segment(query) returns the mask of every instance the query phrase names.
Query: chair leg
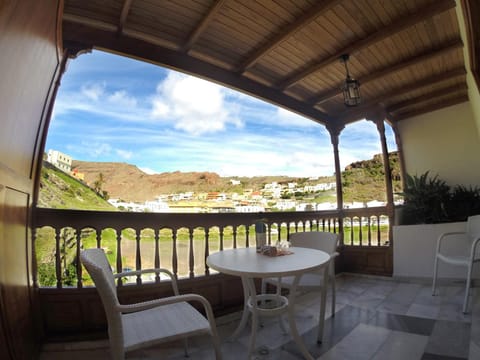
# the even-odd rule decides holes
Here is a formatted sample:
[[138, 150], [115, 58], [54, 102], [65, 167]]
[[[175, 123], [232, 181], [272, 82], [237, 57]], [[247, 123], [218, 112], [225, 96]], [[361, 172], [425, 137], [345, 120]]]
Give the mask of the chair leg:
[[466, 283], [465, 295], [463, 308], [463, 312], [465, 315], [468, 311], [467, 312], [469, 297], [469, 293], [471, 285], [471, 278], [472, 272], [473, 262], [471, 261], [468, 267], [468, 271]]
[[213, 333], [212, 334], [212, 339], [214, 347], [215, 355], [215, 359], [218, 360], [222, 360], [222, 356], [220, 348], [220, 343], [217, 332]]
[[333, 317], [335, 316], [336, 300], [336, 291], [335, 276], [332, 276], [331, 280], [332, 292], [332, 302], [331, 309], [332, 313], [331, 316]]
[[184, 355], [185, 357], [189, 357], [188, 348], [188, 338], [185, 338], [183, 342], [184, 344]]
[[434, 267], [433, 279], [432, 286], [432, 296], [435, 296], [436, 284], [438, 269], [438, 258], [439, 257], [435, 256]]

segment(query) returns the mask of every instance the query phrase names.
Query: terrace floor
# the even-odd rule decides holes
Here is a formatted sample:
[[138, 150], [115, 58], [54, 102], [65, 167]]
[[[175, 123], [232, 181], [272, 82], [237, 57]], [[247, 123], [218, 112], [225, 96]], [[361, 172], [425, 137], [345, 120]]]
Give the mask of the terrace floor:
[[[343, 274], [337, 277], [337, 295], [335, 316], [331, 317], [330, 302], [327, 306], [327, 315], [323, 345], [316, 345], [316, 327], [318, 319], [319, 293], [312, 292], [300, 295], [296, 309], [298, 327], [309, 350], [315, 359], [361, 360], [366, 359], [385, 360], [480, 359], [480, 288], [474, 288], [470, 314], [462, 315], [463, 283], [449, 283], [438, 287], [438, 296], [432, 297], [430, 284], [415, 282], [398, 281], [381, 277], [371, 277]], [[264, 327], [260, 329], [257, 339], [257, 350], [253, 359], [297, 360], [302, 358], [288, 334], [283, 334], [276, 319], [265, 319]], [[39, 360], [50, 360], [109, 359], [108, 341], [91, 342], [45, 345]], [[224, 360], [246, 359], [250, 329], [246, 329], [236, 341], [227, 340], [240, 320], [240, 314], [236, 313], [217, 319]], [[177, 342], [129, 353], [126, 359], [184, 359], [182, 343]], [[190, 359], [214, 359], [210, 338], [197, 337], [189, 340]]]

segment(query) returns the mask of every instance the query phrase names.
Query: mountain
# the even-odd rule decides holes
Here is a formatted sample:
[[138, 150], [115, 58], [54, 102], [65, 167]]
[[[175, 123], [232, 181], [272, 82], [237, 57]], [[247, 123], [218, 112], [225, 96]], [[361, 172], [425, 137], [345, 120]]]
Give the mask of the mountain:
[[[309, 179], [280, 176], [238, 177], [221, 177], [217, 174], [212, 172], [171, 172], [149, 175], [133, 165], [125, 163], [107, 162], [89, 162], [74, 160], [72, 164], [72, 168], [85, 175], [85, 181], [90, 187], [95, 187], [95, 182], [101, 181], [101, 190], [106, 191], [109, 197], [126, 201], [143, 202], [147, 200], [153, 200], [161, 194], [179, 193], [192, 191], [196, 193], [203, 192], [242, 192], [246, 189], [261, 190], [265, 184], [275, 181], [279, 183], [293, 182], [306, 183]], [[334, 177], [329, 177], [324, 181], [334, 181]]]
[[[74, 160], [71, 167], [84, 175], [84, 183], [66, 174], [44, 161], [42, 172], [38, 205], [43, 207], [109, 210], [116, 210], [112, 206], [96, 193], [105, 193], [105, 197], [116, 198], [126, 201], [141, 202], [154, 199], [162, 194], [186, 192], [232, 192], [242, 193], [249, 188], [254, 191], [263, 189], [265, 184], [273, 182], [284, 184], [294, 181], [300, 185], [312, 185], [319, 182], [335, 182], [335, 176], [321, 178], [315, 182], [306, 178], [279, 176], [233, 177], [222, 177], [212, 172], [171, 172], [151, 175], [147, 174], [134, 165], [114, 162], [89, 162]], [[348, 165], [342, 173], [342, 178], [345, 202], [366, 202], [372, 200], [385, 200], [385, 185], [382, 156], [376, 154], [372, 159], [356, 162]], [[401, 191], [399, 163], [397, 152], [391, 152], [390, 159], [394, 189], [395, 193]]]

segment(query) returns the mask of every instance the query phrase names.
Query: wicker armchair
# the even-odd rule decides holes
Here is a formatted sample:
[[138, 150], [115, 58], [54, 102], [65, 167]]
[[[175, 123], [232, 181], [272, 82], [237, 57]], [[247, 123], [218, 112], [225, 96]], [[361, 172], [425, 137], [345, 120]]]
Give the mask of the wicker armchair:
[[[215, 351], [216, 359], [221, 359], [220, 346], [213, 313], [209, 302], [202, 296], [195, 294], [179, 295], [176, 279], [171, 272], [165, 269], [158, 269], [134, 271], [114, 275], [103, 250], [94, 248], [82, 251], [80, 257], [81, 261], [92, 278], [100, 295], [107, 316], [109, 339], [111, 352], [113, 360], [123, 360], [127, 351], [150, 346], [163, 342], [181, 339], [200, 334], [208, 334], [212, 336]], [[120, 304], [116, 293], [115, 279], [120, 277], [140, 275], [149, 272], [169, 274], [172, 282], [174, 296], [134, 304], [124, 305]], [[186, 301], [193, 301], [200, 302], [204, 307], [207, 319], [192, 306]], [[185, 352], [187, 350], [185, 342]]]

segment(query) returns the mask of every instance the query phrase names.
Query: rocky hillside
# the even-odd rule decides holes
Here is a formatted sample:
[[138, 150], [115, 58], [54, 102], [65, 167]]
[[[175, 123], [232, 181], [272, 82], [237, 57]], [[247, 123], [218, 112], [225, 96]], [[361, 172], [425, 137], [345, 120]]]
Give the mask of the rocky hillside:
[[[101, 190], [107, 192], [109, 197], [121, 199], [125, 201], [143, 202], [147, 200], [153, 200], [161, 194], [165, 194], [192, 191], [197, 193], [214, 191], [225, 192], [241, 192], [245, 189], [261, 190], [265, 184], [274, 181], [281, 183], [294, 181], [306, 183], [307, 179], [276, 176], [249, 177], [220, 177], [217, 173], [207, 172], [172, 172], [150, 175], [145, 173], [135, 166], [126, 163], [73, 161], [72, 167], [85, 174], [85, 182], [94, 189], [95, 183], [101, 180]], [[231, 179], [240, 180], [240, 185], [232, 185]], [[333, 178], [329, 178], [331, 182]]]
[[[373, 200], [386, 201], [385, 180], [382, 155], [375, 155], [372, 159], [356, 162], [348, 165], [342, 173], [342, 180], [344, 191], [344, 202], [367, 202]], [[391, 172], [393, 183], [394, 193], [402, 191], [401, 190], [400, 166], [397, 152], [393, 152], [389, 155]]]

